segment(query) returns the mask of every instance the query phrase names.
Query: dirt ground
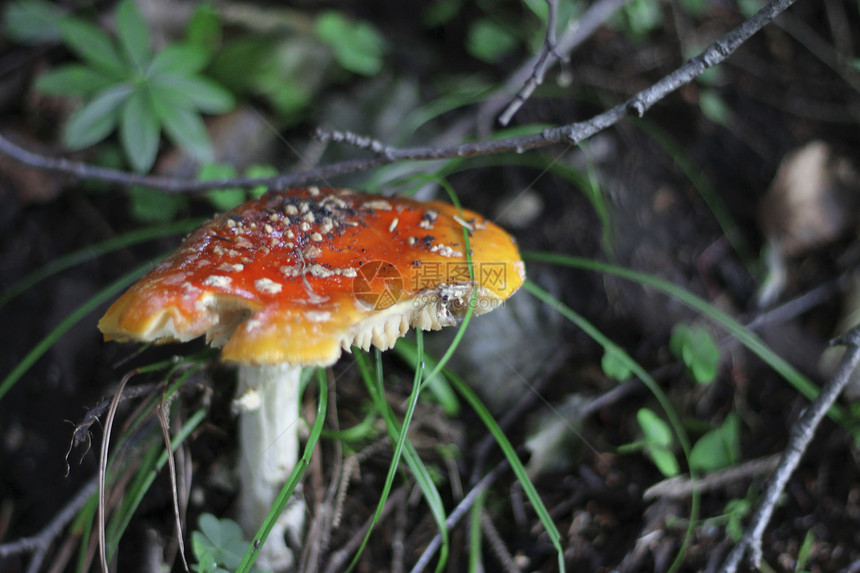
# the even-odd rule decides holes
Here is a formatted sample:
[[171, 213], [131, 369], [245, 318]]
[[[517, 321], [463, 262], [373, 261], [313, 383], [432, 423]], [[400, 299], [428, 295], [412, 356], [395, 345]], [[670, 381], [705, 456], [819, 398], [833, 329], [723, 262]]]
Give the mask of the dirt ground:
[[[860, 253], [857, 248], [860, 73], [852, 63], [860, 52], [860, 17], [856, 3], [802, 0], [720, 66], [714, 84], [691, 83], [663, 101], [642, 119], [625, 121], [576, 148], [555, 147], [526, 154], [475, 160], [448, 178], [464, 205], [497, 220], [516, 236], [523, 252], [541, 251], [592, 258], [661, 277], [701, 297], [744, 324], [763, 316], [755, 331], [770, 348], [818, 385], [824, 382], [819, 360], [839, 321], [853, 309], [843, 306]], [[644, 498], [644, 491], [664, 478], [647, 455], [618, 449], [641, 438], [636, 412], [644, 406], [660, 411], [655, 398], [639, 381], [612, 381], [601, 369], [602, 347], [524, 291], [498, 312], [474, 320], [451, 365], [487, 402], [526, 464], [558, 530], [568, 571], [667, 571], [683, 549], [678, 571], [717, 571], [733, 542], [725, 525], [731, 500], [759, 501], [768, 472], [752, 472], [704, 493], [690, 537], [691, 496]], [[792, 423], [809, 403], [783, 378], [721, 329], [670, 297], [619, 277], [527, 261], [529, 278], [593, 323], [655, 377], [693, 438], [720, 424], [732, 411], [740, 418], [740, 466], [782, 452]], [[106, 301], [57, 339], [0, 401], [0, 545], [40, 532], [96, 474], [102, 426], [91, 426], [92, 446], [70, 447], [73, 430], [131, 368], [202, 349], [202, 343], [151, 348], [138, 357], [130, 346], [104, 343], [95, 326]], [[378, 118], [445, 95], [436, 79], [477, 74], [497, 84], [526, 57], [524, 50], [488, 65], [462, 52], [466, 23], [482, 15], [480, 6], [463, 6], [463, 17], [430, 32], [399, 2], [358, 7], [355, 14], [375, 24], [392, 45], [384, 79], [349, 79], [328, 85], [302, 121], [279, 135], [301, 150], [314, 149], [307, 134], [319, 124], [391, 138], [398, 122]], [[734, 3], [708, 2], [708, 15], [693, 18], [674, 3], [662, 4], [665, 22], [641, 41], [614, 27], [603, 27], [564, 64], [573, 84], [561, 85], [556, 71], [514, 119], [517, 126], [569, 124], [620, 102], [684, 62], [678, 44], [703, 45], [743, 21]], [[860, 487], [855, 414], [845, 426], [826, 419], [786, 491], [764, 536], [764, 560], [773, 570], [817, 572], [860, 571]], [[33, 171], [0, 156], [0, 293], [58, 257], [142, 226], [131, 214], [123, 190]], [[177, 246], [178, 234], [124, 248], [71, 267], [27, 289], [0, 309], [0, 373], [6, 377], [50, 331], [117, 277]], [[318, 571], [326, 571], [373, 513], [391, 458], [391, 444], [379, 434], [346, 450], [336, 440], [321, 440], [302, 488], [312, 516], [337, 509], [341, 523], [308, 541]], [[187, 540], [202, 512], [228, 518], [234, 499], [235, 421], [230, 412], [234, 372], [214, 361], [187, 381], [173, 410], [181, 418], [205, 406], [208, 418], [193, 432], [179, 462], [191, 482], [185, 515]], [[452, 417], [432, 402], [420, 404], [410, 439], [434, 474], [447, 511], [451, 511], [481, 476], [504, 460], [477, 415], [466, 404]], [[62, 152], [56, 131], [69, 106], [32, 94], [32, 80], [44, 67], [68, 57], [59, 46], [34, 48], [0, 39], [0, 130], [29, 149], [51, 155]], [[484, 571], [556, 571], [557, 553], [511, 470], [503, 466], [487, 495], [483, 524]], [[395, 481], [390, 512], [377, 524], [356, 571], [409, 571], [438, 530], [406, 470]], [[117, 571], [153, 571], [176, 550], [170, 482], [164, 470], [140, 504], [118, 549]], [[716, 382], [698, 385], [668, 349], [672, 328], [680, 322], [706, 324], [722, 351]], [[826, 189], [798, 207], [767, 192], [787, 155], [816, 140], [827, 144], [823, 162], [801, 169], [806, 174], [820, 168]], [[368, 398], [353, 359], [347, 356], [331, 371], [337, 394], [326, 424], [350, 427], [362, 421]], [[42, 571], [76, 571], [81, 529], [72, 527], [60, 533], [46, 555]], [[453, 109], [435, 120], [434, 142], [473, 135], [478, 104]], [[389, 403], [401, 415], [412, 384], [412, 370], [392, 354], [383, 357]], [[783, 254], [785, 282], [765, 308], [759, 305], [768, 245]], [[447, 571], [468, 571], [469, 518], [453, 529]], [[539, 465], [530, 435], [563, 419], [567, 433]], [[557, 167], [576, 170], [595, 181], [609, 219], [603, 222], [588, 197]], [[297, 161], [273, 136], [261, 152], [281, 169], [294, 169]], [[764, 315], [764, 311], [811, 292], [813, 302], [799, 314]], [[351, 453], [359, 454], [344, 497], [332, 500], [331, 490]], [[227, 146], [243, 114], [211, 125], [217, 145]], [[176, 152], [165, 145], [156, 169], [181, 174]], [[176, 217], [210, 216], [212, 205], [196, 197]], [[0, 559], [1, 571], [26, 571], [29, 554]], [[725, 113], [705, 115], [704, 93], [717, 93]], [[361, 187], [373, 173], [348, 176], [325, 183]], [[440, 355], [450, 337], [427, 334], [429, 348]], [[330, 146], [322, 162], [363, 152]], [[132, 415], [139, 398], [122, 404], [119, 423]], [[151, 443], [141, 438], [127, 454], [134, 460]], [[304, 414], [313, 418], [315, 392], [307, 391]], [[711, 200], [732, 224], [730, 241]], [[73, 157], [95, 162], [98, 153], [87, 149]], [[155, 374], [135, 377], [133, 385], [161, 380]], [[251, 98], [243, 105], [267, 111], [264, 103]], [[516, 3], [504, 3], [503, 14], [517, 13]], [[857, 405], [842, 400], [850, 415]]]

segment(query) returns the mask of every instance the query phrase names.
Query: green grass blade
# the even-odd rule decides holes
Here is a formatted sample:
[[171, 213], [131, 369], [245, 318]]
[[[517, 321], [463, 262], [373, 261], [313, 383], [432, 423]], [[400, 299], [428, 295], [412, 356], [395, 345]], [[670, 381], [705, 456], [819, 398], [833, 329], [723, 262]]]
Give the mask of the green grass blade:
[[[446, 416], [455, 417], [459, 414], [461, 408], [456, 395], [441, 370], [437, 368], [438, 361], [425, 354], [423, 360], [426, 368], [438, 374], [425, 377], [427, 389], [431, 391], [435, 399], [442, 407]], [[417, 347], [415, 343], [405, 338], [400, 338], [395, 345], [394, 352], [413, 369], [420, 367]]]
[[534, 485], [529, 478], [523, 465], [510, 442], [492, 415], [469, 386], [458, 376], [448, 370], [447, 375], [455, 388], [470, 405], [493, 436], [510, 464], [548, 535], [552, 544], [557, 551], [559, 572], [566, 571], [564, 560], [564, 553], [561, 543], [561, 536]]
[[756, 257], [741, 229], [725, 202], [720, 195], [714, 188], [707, 176], [703, 175], [700, 167], [693, 162], [680, 143], [675, 140], [669, 133], [654, 122], [644, 119], [635, 121], [636, 126], [658, 143], [666, 152], [684, 173], [696, 189], [710, 210], [731, 245], [751, 275], [755, 277], [755, 272], [758, 265]]
[[[168, 454], [162, 442], [155, 442], [152, 449], [145, 457], [146, 464], [136, 473], [134, 481], [126, 493], [120, 513], [111, 522], [109, 539], [108, 548], [109, 559], [115, 553], [121, 538], [128, 526], [134, 513], [159, 473], [167, 462]], [[208, 412], [206, 408], [201, 408], [190, 417], [171, 441], [171, 448], [174, 453], [179, 447], [204, 420]], [[162, 436], [160, 430], [156, 436]]]
[[[159, 473], [167, 461], [168, 455], [161, 437], [162, 433], [158, 431], [152, 445], [141, 458], [143, 460], [126, 490], [121, 505], [108, 526], [107, 539], [112, 540], [109, 544], [109, 558], [116, 549], [122, 536], [128, 527], [134, 514]], [[120, 446], [134, 437], [152, 414], [154, 408], [160, 407], [159, 403], [162, 399], [166, 402], [189, 378], [203, 367], [204, 363], [200, 362], [183, 372], [162, 392], [153, 392], [149, 397], [150, 404], [139, 409], [139, 418], [131, 422], [128, 428], [118, 440]], [[178, 447], [202, 421], [209, 409], [200, 409], [185, 423], [178, 434], [171, 441], [171, 448], [175, 452]], [[196, 357], [188, 357], [180, 362], [166, 361], [172, 368], [164, 375], [165, 385], [179, 368], [196, 360]], [[159, 365], [150, 365], [149, 369], [153, 370]]]
[[119, 236], [81, 249], [60, 257], [52, 261], [18, 281], [0, 295], [0, 308], [25, 291], [47, 278], [69, 268], [92, 260], [109, 253], [129, 246], [163, 237], [187, 232], [201, 225], [205, 220], [200, 218], [140, 229]]
[[485, 507], [486, 496], [487, 494], [484, 489], [477, 497], [473, 506], [470, 511], [470, 515], [469, 532], [470, 536], [469, 543], [469, 556], [468, 569], [469, 573], [478, 573], [483, 572], [482, 545], [481, 515]]
[[[552, 253], [536, 252], [525, 252], [524, 257], [527, 261], [542, 262], [613, 275], [643, 285], [649, 286], [673, 298], [717, 323], [734, 336], [747, 348], [769, 365], [797, 390], [811, 401], [818, 395], [819, 389], [814, 383], [774, 352], [755, 334], [727, 314], [715, 308], [706, 301], [669, 282], [651, 275], [588, 259]], [[850, 431], [852, 427], [851, 419], [842, 407], [835, 405], [829, 411], [829, 416]]]
[[[444, 564], [448, 551], [448, 537], [445, 523], [447, 518], [441, 496], [438, 491], [429, 472], [410, 442], [405, 442], [403, 456], [418, 485], [436, 523], [442, 537], [442, 548], [440, 552], [440, 564]], [[381, 368], [378, 360], [375, 376], [371, 371], [367, 356], [358, 349], [354, 349], [357, 365], [370, 395], [376, 407], [386, 424], [387, 429], [393, 442], [397, 441], [401, 433], [401, 429], [392, 411], [389, 407], [382, 392]], [[353, 562], [357, 561], [367, 541], [367, 537], [357, 552], [356, 557]]]
[[327, 411], [328, 393], [328, 387], [326, 377], [323, 369], [317, 369], [317, 376], [319, 391], [319, 397], [316, 418], [312, 427], [302, 455], [280, 492], [266, 518], [249, 546], [237, 569], [237, 573], [249, 573], [262, 547], [279, 517], [289, 501], [295, 489], [309, 465], [312, 455], [323, 429]]
[[0, 383], [0, 400], [4, 396], [29, 368], [65, 333], [80, 320], [142, 275], [155, 264], [151, 262], [141, 266], [120, 278], [88, 300], [67, 317], [35, 346]]
[[[658, 401], [665, 413], [682, 449], [689, 466], [691, 450], [691, 443], [683, 425], [668, 397], [645, 369], [629, 355], [583, 317], [553, 297], [549, 293], [527, 279], [522, 287], [528, 292], [551, 307], [574, 324], [603, 347], [605, 352], [612, 352], [623, 365], [646, 385]], [[692, 497], [691, 517], [689, 522], [683, 543], [669, 571], [675, 571], [680, 566], [687, 549], [693, 538], [694, 527], [699, 515], [700, 492], [694, 490]], [[694, 470], [690, 469], [691, 479], [695, 480], [697, 476]]]

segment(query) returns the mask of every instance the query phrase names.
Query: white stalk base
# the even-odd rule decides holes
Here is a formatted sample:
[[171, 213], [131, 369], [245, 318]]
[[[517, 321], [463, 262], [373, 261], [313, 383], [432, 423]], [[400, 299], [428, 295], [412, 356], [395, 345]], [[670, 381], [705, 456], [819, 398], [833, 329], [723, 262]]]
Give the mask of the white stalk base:
[[[237, 521], [249, 538], [254, 536], [272, 507], [279, 492], [297, 463], [299, 447], [298, 435], [300, 420], [299, 414], [300, 368], [287, 365], [267, 366], [239, 365], [237, 397], [234, 403], [239, 412], [239, 456], [237, 468], [240, 488]], [[262, 567], [280, 573], [294, 569], [295, 559], [284, 538], [289, 535], [292, 540], [299, 541], [305, 518], [303, 501], [295, 497], [280, 516], [261, 550], [257, 563]]]

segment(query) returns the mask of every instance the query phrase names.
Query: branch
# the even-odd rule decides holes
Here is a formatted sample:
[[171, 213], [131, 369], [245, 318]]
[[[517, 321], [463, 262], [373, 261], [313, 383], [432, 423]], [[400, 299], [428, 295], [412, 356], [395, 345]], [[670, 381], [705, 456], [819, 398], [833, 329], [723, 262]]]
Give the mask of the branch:
[[[506, 126], [517, 112], [538, 86], [542, 84], [546, 71], [560, 61], [566, 61], [572, 52], [587, 39], [613, 14], [631, 0], [599, 0], [590, 6], [578, 21], [572, 22], [560, 40], [556, 41], [554, 30], [556, 2], [547, 0], [549, 10], [546, 41], [540, 53], [513, 74], [506, 83], [504, 91], [518, 85], [523, 85], [499, 117], [499, 124]], [[497, 110], [499, 100], [491, 100], [480, 115], [493, 115]]]
[[851, 374], [860, 360], [860, 327], [856, 327], [830, 343], [848, 346], [847, 350], [837, 371], [824, 387], [813, 403], [809, 406], [792, 426], [790, 439], [765, 493], [764, 498], [742, 538], [729, 555], [722, 570], [728, 573], [734, 573], [741, 559], [749, 552], [751, 561], [756, 568], [760, 568], [762, 556], [762, 539], [765, 528], [768, 524], [779, 497], [784, 491], [786, 484], [809, 445], [820, 422], [851, 378]]
[[638, 93], [629, 100], [585, 121], [545, 130], [534, 134], [495, 140], [484, 140], [440, 147], [419, 147], [399, 149], [383, 145], [384, 153], [365, 158], [338, 162], [295, 173], [266, 178], [243, 178], [203, 181], [131, 174], [121, 171], [94, 166], [62, 158], [49, 158], [27, 151], [0, 135], [0, 152], [21, 163], [40, 169], [81, 178], [126, 186], [139, 185], [153, 188], [170, 193], [193, 192], [231, 187], [244, 187], [264, 185], [274, 188], [285, 188], [326, 180], [332, 177], [367, 170], [405, 160], [423, 161], [492, 155], [509, 152], [519, 153], [560, 143], [576, 144], [616, 124], [629, 115], [641, 117], [652, 107], [670, 93], [689, 83], [705, 70], [722, 62], [747, 40], [797, 0], [773, 0], [748, 20], [709, 46], [706, 50], [648, 88]]
[[40, 568], [46, 554], [51, 545], [69, 522], [77, 515], [79, 510], [88, 502], [97, 489], [98, 483], [97, 479], [93, 478], [86, 483], [67, 503], [41, 531], [34, 536], [22, 538], [5, 544], [0, 545], [0, 559], [4, 559], [14, 555], [25, 553], [32, 553], [32, 558], [27, 569], [27, 573], [36, 573]]

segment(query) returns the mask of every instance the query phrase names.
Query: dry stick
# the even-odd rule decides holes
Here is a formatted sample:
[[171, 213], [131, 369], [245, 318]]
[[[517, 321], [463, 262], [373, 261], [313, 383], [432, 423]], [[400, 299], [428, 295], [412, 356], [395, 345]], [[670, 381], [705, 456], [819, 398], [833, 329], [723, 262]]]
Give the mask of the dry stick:
[[513, 100], [509, 100], [505, 97], [492, 98], [482, 105], [478, 115], [479, 126], [484, 126], [489, 122], [489, 118], [494, 115], [509, 101], [508, 106], [500, 117], [499, 122], [504, 126], [531, 95], [548, 69], [557, 62], [568, 60], [572, 52], [594, 34], [598, 28], [610, 18], [613, 14], [631, 0], [598, 0], [589, 7], [580, 19], [571, 23], [558, 41], [554, 49], [541, 64], [541, 57], [544, 52], [532, 58], [512, 74], [499, 91], [503, 93], [511, 93], [521, 85]]
[[521, 569], [515, 562], [511, 554], [494, 525], [490, 516], [486, 510], [482, 510], [480, 516], [481, 529], [488, 541], [492, 552], [496, 557], [505, 573], [520, 573]]
[[0, 559], [23, 553], [32, 552], [32, 558], [27, 570], [28, 573], [36, 573], [39, 569], [44, 558], [47, 550], [63, 529], [76, 515], [81, 508], [86, 504], [96, 490], [98, 485], [97, 479], [93, 478], [84, 485], [67, 503], [42, 530], [33, 536], [21, 538], [5, 544], [0, 545]]
[[656, 498], [683, 499], [696, 492], [701, 493], [717, 489], [730, 484], [762, 474], [769, 474], [779, 465], [780, 457], [777, 453], [763, 458], [754, 459], [739, 465], [710, 473], [694, 479], [686, 475], [665, 479], [649, 487], [643, 494], [643, 500], [648, 501]]
[[[499, 117], [499, 124], [506, 126], [521, 107], [543, 81], [546, 71], [552, 66], [560, 61], [567, 61], [571, 53], [593, 34], [601, 25], [630, 0], [600, 0], [590, 6], [580, 19], [572, 24], [559, 41], [551, 43], [549, 32], [554, 29], [552, 18], [548, 18], [548, 30], [546, 43], [541, 53], [512, 75], [505, 86], [523, 85]], [[492, 100], [483, 113], [494, 112], [497, 105]], [[523, 81], [523, 76], [528, 73], [529, 67], [532, 70], [527, 80]], [[547, 0], [552, 14], [552, 7], [555, 3]]]
[[[346, 544], [340, 549], [333, 553], [324, 573], [333, 573], [344, 570], [348, 560], [353, 553], [358, 549], [364, 539], [366, 533], [373, 521], [373, 515], [365, 521], [365, 522], [359, 530], [355, 532]], [[401, 487], [390, 495], [381, 512], [379, 518], [379, 522], [384, 521], [395, 506], [406, 501], [406, 495], [407, 491], [405, 487]]]
[[762, 539], [765, 528], [769, 522], [778, 499], [808, 446], [818, 425], [850, 379], [853, 371], [860, 360], [860, 326], [853, 328], [844, 335], [832, 341], [830, 345], [843, 345], [848, 348], [834, 376], [829, 380], [813, 403], [809, 406], [792, 426], [789, 440], [779, 465], [770, 481], [762, 503], [756, 512], [745, 534], [729, 555], [723, 569], [726, 573], [734, 573], [741, 559], [749, 550], [751, 563], [759, 569], [762, 558]]
[[[446, 530], [451, 530], [459, 521], [468, 510], [472, 507], [480, 493], [488, 489], [508, 466], [507, 460], [503, 460], [479, 481], [474, 486], [449, 515], [445, 523]], [[425, 549], [419, 559], [413, 567], [410, 573], [420, 573], [428, 566], [435, 553], [441, 545], [442, 537], [442, 533], [437, 533]]]
[[535, 134], [494, 140], [484, 140], [448, 146], [404, 148], [385, 147], [385, 153], [366, 158], [337, 162], [296, 173], [267, 178], [244, 178], [201, 181], [153, 176], [142, 176], [94, 166], [61, 158], [46, 157], [27, 151], [0, 135], [0, 152], [21, 163], [47, 171], [62, 173], [90, 180], [95, 180], [122, 185], [141, 185], [172, 193], [199, 191], [229, 187], [242, 187], [265, 185], [276, 188], [286, 188], [407, 160], [433, 160], [490, 155], [514, 151], [521, 152], [560, 143], [576, 144], [614, 125], [628, 116], [642, 117], [648, 110], [670, 93], [689, 83], [707, 69], [721, 63], [748, 39], [793, 4], [797, 0], [773, 0], [756, 14], [712, 44], [700, 54], [657, 82], [626, 101], [588, 120], [545, 130]]
[[530, 96], [537, 87], [543, 83], [545, 74], [549, 66], [564, 58], [557, 51], [556, 26], [558, 7], [557, 0], [545, 0], [547, 7], [547, 28], [544, 44], [532, 67], [532, 71], [528, 79], [500, 117], [498, 122], [503, 126], [507, 126], [513, 116], [522, 105]]

